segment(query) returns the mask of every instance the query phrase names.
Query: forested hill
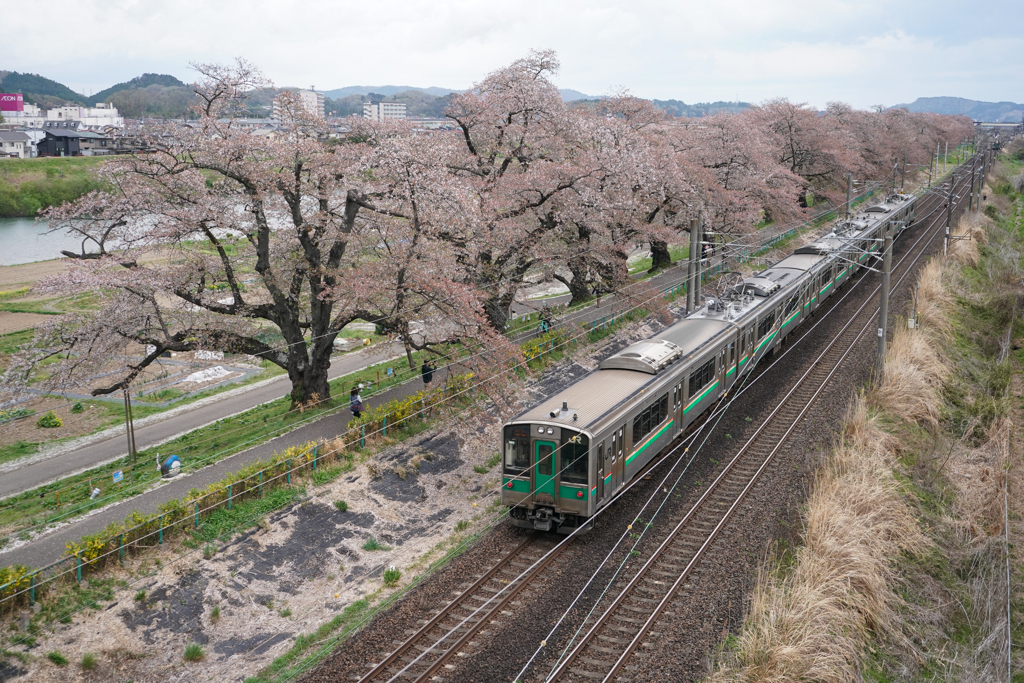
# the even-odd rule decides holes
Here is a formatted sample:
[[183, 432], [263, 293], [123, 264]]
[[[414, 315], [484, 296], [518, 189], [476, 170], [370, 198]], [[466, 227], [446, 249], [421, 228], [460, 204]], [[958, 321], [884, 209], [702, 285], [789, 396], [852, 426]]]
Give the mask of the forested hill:
[[86, 98], [62, 84], [39, 75], [15, 72], [7, 72], [0, 83], [0, 92], [13, 93], [23, 93], [27, 103], [48, 107], [66, 103], [86, 104]]
[[184, 88], [188, 86], [174, 76], [163, 74], [145, 73], [142, 75], [134, 78], [101, 91], [89, 98], [89, 103], [94, 104], [100, 102], [105, 102], [107, 98], [116, 93], [126, 90], [143, 89], [153, 85], [165, 87], [173, 87]]
[[749, 108], [751, 104], [744, 102], [728, 102], [720, 101], [704, 103], [687, 104], [678, 100], [656, 100], [652, 103], [658, 108], [666, 111], [671, 115], [677, 117], [695, 117], [710, 116], [722, 112], [736, 113]]
[[926, 112], [949, 115], [956, 115], [961, 114], [976, 120], [987, 122], [1020, 122], [1024, 116], [1024, 104], [1006, 101], [1000, 102], [991, 102], [979, 101], [955, 97], [945, 96], [943, 97], [921, 97], [910, 103], [893, 105], [893, 108], [904, 108], [912, 112]]

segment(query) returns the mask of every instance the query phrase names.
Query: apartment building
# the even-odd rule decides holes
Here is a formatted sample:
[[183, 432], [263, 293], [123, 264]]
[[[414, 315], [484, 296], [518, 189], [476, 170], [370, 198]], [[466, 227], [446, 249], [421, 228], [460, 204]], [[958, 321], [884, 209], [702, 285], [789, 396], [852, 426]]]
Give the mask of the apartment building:
[[365, 118], [378, 121], [389, 119], [406, 119], [406, 104], [394, 102], [369, 102], [363, 104], [363, 114]]

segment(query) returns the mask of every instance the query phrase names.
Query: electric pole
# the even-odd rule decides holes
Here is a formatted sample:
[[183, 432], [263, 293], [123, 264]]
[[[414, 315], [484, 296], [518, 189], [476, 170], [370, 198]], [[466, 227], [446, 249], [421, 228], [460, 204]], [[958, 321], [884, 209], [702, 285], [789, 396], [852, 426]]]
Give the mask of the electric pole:
[[944, 174], [947, 170], [948, 154], [948, 139], [945, 143], [945, 147], [943, 156], [944, 158], [943, 164], [943, 168]]
[[903, 161], [901, 175], [901, 181], [900, 188], [901, 194], [905, 189], [905, 184], [906, 162], [906, 155], [904, 152], [903, 157]]
[[687, 301], [686, 310], [687, 314], [693, 313], [694, 307], [695, 275], [697, 271], [696, 263], [698, 247], [697, 242], [697, 220], [691, 217], [690, 224], [690, 244], [687, 274]]
[[852, 204], [852, 173], [848, 173], [847, 176], [846, 205], [846, 220], [850, 219]]
[[703, 250], [702, 248], [704, 239], [703, 236], [703, 210], [699, 210], [697, 222], [698, 252], [698, 258], [696, 264], [696, 273], [694, 295], [694, 310], [700, 307], [701, 297], [703, 264], [702, 263]]
[[950, 236], [951, 216], [954, 193], [955, 181], [955, 172], [951, 177], [949, 190], [947, 198], [944, 245], [943, 255], [947, 254]]
[[129, 389], [127, 385], [123, 389], [124, 395], [126, 426], [126, 432], [128, 444], [128, 448], [129, 462], [132, 473], [132, 480], [134, 480], [134, 469], [136, 462], [136, 447]]
[[886, 348], [886, 342], [888, 307], [889, 299], [893, 226], [892, 221], [886, 224], [883, 251], [882, 285], [880, 295], [880, 300], [876, 375], [876, 383], [881, 384], [884, 367], [884, 359]]

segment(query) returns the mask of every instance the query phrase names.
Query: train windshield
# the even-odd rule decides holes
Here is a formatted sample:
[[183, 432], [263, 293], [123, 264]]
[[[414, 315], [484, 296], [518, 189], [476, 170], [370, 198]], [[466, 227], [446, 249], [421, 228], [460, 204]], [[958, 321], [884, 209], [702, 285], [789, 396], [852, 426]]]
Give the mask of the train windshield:
[[529, 425], [512, 425], [505, 428], [504, 453], [504, 473], [510, 475], [518, 475], [527, 471], [531, 463]]
[[587, 484], [589, 467], [589, 440], [585, 435], [579, 434], [572, 435], [568, 430], [563, 430], [563, 442], [561, 448], [561, 478], [563, 482]]

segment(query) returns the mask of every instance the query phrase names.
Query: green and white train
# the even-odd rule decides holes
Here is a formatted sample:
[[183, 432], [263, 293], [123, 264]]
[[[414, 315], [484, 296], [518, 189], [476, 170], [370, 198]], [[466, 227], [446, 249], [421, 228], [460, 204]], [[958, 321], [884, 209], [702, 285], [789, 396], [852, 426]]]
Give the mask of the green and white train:
[[509, 506], [511, 519], [520, 527], [568, 533], [583, 525], [683, 431], [703, 416], [719, 397], [755, 366], [757, 360], [772, 351], [880, 249], [886, 228], [891, 224], [896, 236], [914, 222], [915, 195], [893, 193], [883, 201], [836, 223], [827, 235], [738, 284], [720, 298], [710, 298], [698, 310], [649, 339], [631, 345], [600, 362], [598, 369], [504, 425], [502, 451], [502, 503]]

